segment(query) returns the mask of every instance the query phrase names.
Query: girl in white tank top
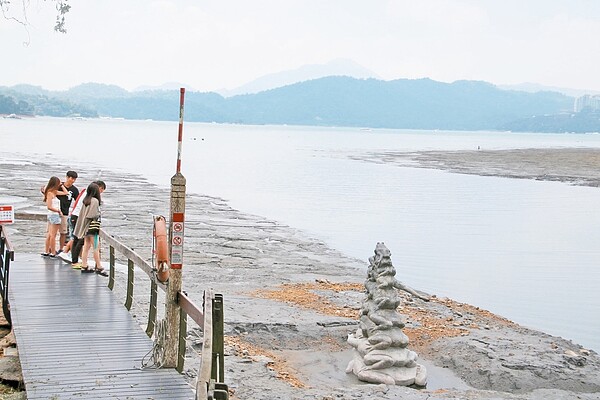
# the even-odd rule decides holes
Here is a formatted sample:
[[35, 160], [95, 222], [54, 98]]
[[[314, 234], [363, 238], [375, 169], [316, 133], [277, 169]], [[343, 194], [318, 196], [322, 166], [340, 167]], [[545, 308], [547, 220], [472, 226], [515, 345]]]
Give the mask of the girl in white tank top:
[[44, 199], [47, 209], [47, 217], [48, 221], [47, 228], [44, 251], [42, 252], [42, 256], [56, 257], [56, 239], [59, 229], [61, 220], [60, 201], [56, 196], [59, 194], [64, 194], [67, 192], [62, 189], [62, 185], [59, 178], [55, 177], [51, 177], [44, 190]]

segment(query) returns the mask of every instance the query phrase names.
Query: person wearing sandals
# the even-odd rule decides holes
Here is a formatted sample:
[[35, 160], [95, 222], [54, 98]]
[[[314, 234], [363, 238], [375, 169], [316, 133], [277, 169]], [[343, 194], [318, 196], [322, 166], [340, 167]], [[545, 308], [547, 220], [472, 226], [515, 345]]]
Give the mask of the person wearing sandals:
[[[75, 229], [79, 215], [83, 205], [83, 200], [85, 197], [86, 188], [83, 188], [75, 200], [71, 205], [70, 216], [70, 237], [69, 243], [63, 249], [63, 253], [70, 248], [71, 256], [71, 264], [73, 269], [81, 269], [81, 263], [79, 262], [79, 258], [84, 242], [84, 238], [79, 238], [75, 236]], [[94, 181], [99, 187], [100, 195], [106, 190], [106, 184], [101, 180]]]
[[60, 207], [60, 202], [57, 196], [59, 194], [64, 194], [65, 192], [61, 190], [61, 183], [59, 178], [55, 176], [50, 178], [48, 184], [43, 188], [44, 200], [48, 211], [47, 218], [48, 222], [45, 243], [44, 252], [40, 254], [43, 256], [55, 257], [56, 251], [56, 238], [60, 227], [62, 214]]
[[[95, 183], [91, 183], [87, 188], [85, 198], [83, 199], [82, 208], [78, 217], [74, 233], [75, 237], [84, 238], [84, 243], [81, 256], [82, 260], [81, 273], [91, 272], [95, 272], [104, 276], [108, 276], [101, 265], [99, 249], [99, 228], [94, 228], [94, 225], [99, 223], [101, 215], [100, 207], [101, 201], [101, 194], [99, 186]], [[93, 246], [93, 256], [95, 263], [95, 268], [91, 269], [87, 265], [89, 251]]]

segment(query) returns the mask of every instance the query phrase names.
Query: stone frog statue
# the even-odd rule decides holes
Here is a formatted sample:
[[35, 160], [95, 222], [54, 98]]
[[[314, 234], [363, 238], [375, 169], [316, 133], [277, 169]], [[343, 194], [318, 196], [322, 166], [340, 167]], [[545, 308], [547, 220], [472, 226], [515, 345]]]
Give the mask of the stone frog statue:
[[395, 309], [379, 308], [379, 303], [375, 303], [371, 298], [363, 303], [361, 311], [362, 315], [365, 315], [376, 325], [375, 330], [382, 329], [388, 329], [394, 326], [401, 328], [405, 327], [402, 317]]
[[360, 329], [353, 334], [348, 334], [348, 343], [355, 347], [359, 353], [363, 356], [364, 364], [371, 369], [380, 369], [395, 366], [404, 367], [402, 366], [412, 367], [416, 366], [417, 354], [414, 352], [405, 348], [399, 347], [381, 350], [378, 349], [371, 344], [362, 334]]
[[380, 257], [371, 256], [369, 259], [370, 264], [368, 268], [367, 281], [364, 283], [368, 293], [372, 293], [377, 289], [385, 290], [393, 288], [404, 291], [412, 295], [425, 301], [430, 301], [429, 297], [416, 291], [395, 278], [396, 271], [391, 262], [389, 250], [384, 246], [378, 248], [388, 256], [378, 256]]
[[402, 330], [405, 326], [403, 319], [397, 309], [402, 300], [395, 289], [404, 290], [424, 300], [429, 300], [395, 279], [396, 271], [391, 262], [391, 253], [383, 243], [378, 243], [375, 250], [375, 255], [370, 258], [366, 282], [365, 280], [366, 295], [361, 307], [359, 326], [355, 333], [348, 335], [348, 343], [354, 347], [355, 353], [346, 370], [347, 373], [353, 372], [361, 381], [376, 383], [425, 386], [427, 381], [426, 369], [421, 365], [417, 364], [417, 353], [408, 349], [409, 339]]
[[393, 366], [377, 368], [373, 368], [373, 365], [367, 365], [360, 356], [355, 356], [350, 362], [346, 369], [346, 373], [353, 373], [362, 381], [372, 383], [391, 385], [397, 385], [408, 386], [413, 385], [425, 387], [427, 382], [427, 372], [425, 367], [416, 363], [412, 366]]

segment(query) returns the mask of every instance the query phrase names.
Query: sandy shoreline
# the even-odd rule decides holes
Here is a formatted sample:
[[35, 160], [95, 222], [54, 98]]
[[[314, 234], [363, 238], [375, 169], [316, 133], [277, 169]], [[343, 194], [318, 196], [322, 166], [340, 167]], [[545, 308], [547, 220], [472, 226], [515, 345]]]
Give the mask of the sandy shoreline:
[[588, 148], [569, 148], [565, 149], [551, 148], [549, 149], [531, 149], [463, 151], [426, 151], [409, 153], [405, 152], [390, 152], [370, 153], [352, 156], [351, 158], [365, 161], [415, 167], [441, 169], [456, 173], [524, 179], [531, 179], [549, 181], [558, 181], [576, 185], [600, 187], [600, 149]]
[[[210, 287], [224, 295], [227, 342], [226, 380], [237, 399], [327, 399], [332, 398], [427, 399], [467, 398], [474, 399], [571, 399], [575, 392], [581, 399], [600, 399], [600, 356], [569, 341], [525, 328], [478, 308], [444, 299], [435, 299], [429, 303], [404, 295], [400, 311], [407, 316], [407, 333], [411, 339], [411, 345], [430, 370], [429, 387], [425, 390], [364, 384], [343, 372], [350, 358], [345, 336], [356, 328], [356, 317], [363, 295], [360, 290], [366, 275], [366, 262], [349, 258], [295, 229], [261, 217], [240, 213], [220, 198], [192, 195], [187, 198], [184, 273], [184, 289], [199, 304], [203, 290]], [[99, 170], [86, 166], [47, 165], [24, 160], [0, 161], [0, 197], [16, 195], [17, 223], [10, 227], [11, 239], [18, 252], [39, 252], [43, 241], [44, 223], [29, 216], [44, 213], [38, 189], [51, 173], [61, 177], [70, 168], [80, 171], [79, 187], [99, 177], [107, 182], [103, 223], [105, 229], [144, 257], [151, 258], [151, 215], [168, 215], [168, 194], [138, 176]], [[560, 181], [597, 187], [600, 180], [600, 150], [573, 149], [557, 150], [530, 149], [492, 152], [438, 152], [369, 154], [355, 158], [367, 161], [445, 169], [454, 172]], [[136, 282], [135, 314], [144, 325], [148, 280], [139, 278]], [[189, 323], [190, 342], [186, 370], [191, 382], [199, 364], [193, 338], [201, 335], [200, 331]], [[398, 279], [402, 281], [402, 265], [396, 265]], [[122, 280], [116, 295], [122, 295]]]

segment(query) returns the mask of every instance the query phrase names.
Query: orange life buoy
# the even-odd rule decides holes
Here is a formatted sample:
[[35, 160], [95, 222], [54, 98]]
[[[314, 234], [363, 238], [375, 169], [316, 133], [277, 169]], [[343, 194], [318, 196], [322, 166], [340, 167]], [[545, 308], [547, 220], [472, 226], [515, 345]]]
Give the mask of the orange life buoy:
[[166, 221], [163, 216], [156, 216], [154, 222], [155, 257], [155, 268], [157, 272], [157, 277], [159, 281], [165, 283], [169, 277], [169, 266], [168, 247], [167, 234]]

